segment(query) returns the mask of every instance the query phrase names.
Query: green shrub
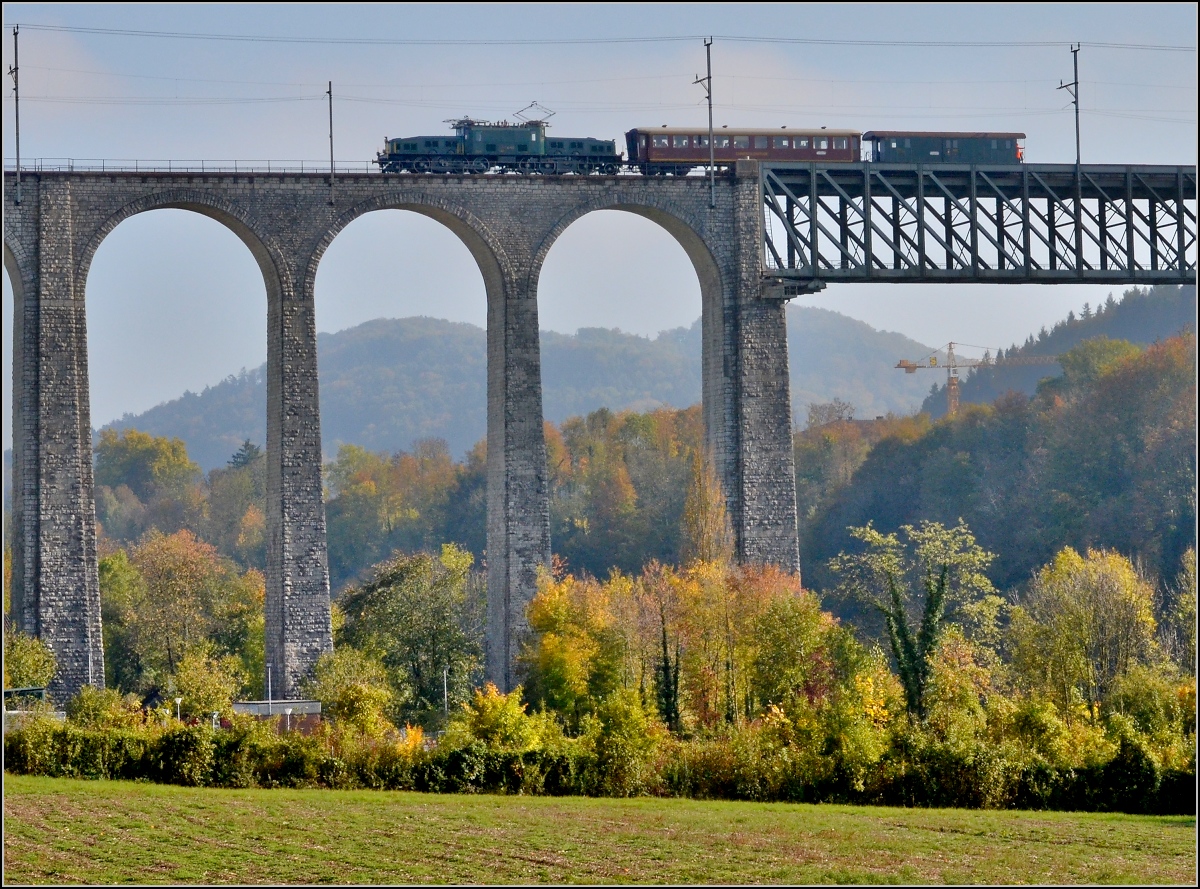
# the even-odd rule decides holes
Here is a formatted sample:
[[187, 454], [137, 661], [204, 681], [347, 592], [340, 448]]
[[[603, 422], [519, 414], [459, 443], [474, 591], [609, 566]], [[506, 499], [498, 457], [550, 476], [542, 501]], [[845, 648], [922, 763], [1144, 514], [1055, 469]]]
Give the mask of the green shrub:
[[1157, 801], [1161, 777], [1158, 763], [1141, 738], [1128, 733], [1122, 737], [1116, 756], [1103, 767], [1101, 774], [1099, 808], [1109, 810], [1130, 813], [1144, 813], [1150, 811]]
[[78, 694], [66, 704], [66, 717], [73, 724], [81, 727], [101, 729], [111, 727], [135, 728], [142, 725], [144, 720], [140, 702], [136, 695], [128, 695], [124, 697], [115, 689], [97, 689], [89, 685], [84, 685]]
[[594, 790], [601, 795], [622, 797], [639, 795], [652, 789], [654, 773], [649, 767], [654, 750], [665, 729], [645, 710], [636, 691], [628, 688], [615, 692], [603, 700], [597, 708], [597, 719], [592, 741], [596, 755], [595, 765], [597, 773]]
[[215, 756], [214, 731], [207, 725], [193, 726], [178, 726], [163, 732], [157, 739], [149, 753], [151, 760], [150, 771], [152, 779], [164, 783], [180, 784], [186, 786], [204, 786], [211, 783]]

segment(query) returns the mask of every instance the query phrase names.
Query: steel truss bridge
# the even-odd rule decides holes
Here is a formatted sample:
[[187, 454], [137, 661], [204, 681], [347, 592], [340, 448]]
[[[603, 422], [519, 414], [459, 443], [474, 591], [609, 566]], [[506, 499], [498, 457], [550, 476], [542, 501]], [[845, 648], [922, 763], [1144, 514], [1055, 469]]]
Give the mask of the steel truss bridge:
[[765, 251], [764, 274], [783, 286], [783, 297], [820, 289], [830, 282], [1134, 283], [1139, 285], [1196, 282], [1196, 167], [1163, 166], [1068, 165], [936, 166], [867, 163], [829, 164], [763, 164], [761, 174]]

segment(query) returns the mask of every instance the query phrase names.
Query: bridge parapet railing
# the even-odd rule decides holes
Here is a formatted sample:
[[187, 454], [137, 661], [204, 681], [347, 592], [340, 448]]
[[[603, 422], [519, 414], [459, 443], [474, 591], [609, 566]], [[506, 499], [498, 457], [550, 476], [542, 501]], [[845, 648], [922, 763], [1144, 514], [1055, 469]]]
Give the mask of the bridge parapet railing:
[[1183, 166], [1057, 165], [914, 165], [861, 163], [832, 165], [806, 164], [763, 165], [761, 176], [764, 219], [764, 267], [769, 275], [823, 284], [831, 281], [1071, 283], [1184, 283], [1196, 280], [1196, 168]]
[[[328, 160], [259, 160], [119, 159], [56, 158], [21, 159], [20, 169], [22, 173], [59, 172], [168, 173], [253, 173], [257, 174], [284, 173], [305, 173], [312, 174], [329, 173], [330, 167]], [[341, 162], [334, 163], [334, 173], [339, 174], [379, 173], [379, 167], [372, 161]], [[18, 168], [14, 158], [6, 158], [4, 162], [5, 173], [15, 173]]]

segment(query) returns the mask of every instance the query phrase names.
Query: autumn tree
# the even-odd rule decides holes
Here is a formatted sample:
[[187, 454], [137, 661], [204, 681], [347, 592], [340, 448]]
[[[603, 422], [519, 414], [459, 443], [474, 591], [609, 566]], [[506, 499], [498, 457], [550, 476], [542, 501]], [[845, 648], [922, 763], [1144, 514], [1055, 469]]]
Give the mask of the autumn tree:
[[377, 654], [361, 651], [348, 645], [342, 645], [320, 657], [314, 667], [313, 676], [302, 683], [303, 692], [308, 698], [322, 702], [322, 711], [339, 723], [348, 725], [370, 737], [380, 737], [393, 727], [387, 715], [397, 694], [387, 671]]
[[49, 684], [57, 670], [56, 658], [50, 648], [43, 642], [6, 625], [4, 629], [3, 652], [3, 681], [5, 689], [18, 688], [44, 688]]
[[241, 660], [234, 654], [219, 655], [212, 645], [201, 644], [191, 647], [181, 658], [172, 677], [173, 694], [182, 698], [180, 713], [184, 718], [197, 718], [203, 720], [215, 712], [229, 716], [232, 712], [232, 702], [246, 684]]
[[210, 470], [206, 479], [207, 501], [204, 516], [199, 529], [204, 539], [213, 544], [222, 555], [236, 561], [245, 568], [265, 569], [266, 534], [266, 458], [260, 448], [247, 440], [228, 462], [227, 467]]
[[732, 560], [734, 548], [733, 534], [727, 510], [724, 492], [712, 461], [700, 448], [693, 451], [691, 479], [683, 514], [680, 559], [682, 565], [697, 561], [727, 564]]
[[887, 640], [903, 685], [909, 715], [924, 721], [934, 653], [948, 621], [957, 621], [981, 642], [994, 641], [1001, 602], [985, 572], [995, 556], [979, 547], [969, 529], [961, 522], [951, 529], [935, 522], [923, 521], [919, 526], [903, 525], [900, 530], [908, 540], [903, 544], [896, 534], [883, 534], [869, 524], [849, 529], [852, 536], [866, 545], [864, 552], [839, 554], [829, 565], [840, 578], [838, 593], [863, 603], [882, 617]]
[[1125, 557], [1112, 551], [1089, 550], [1082, 556], [1069, 547], [1062, 549], [1053, 561], [1037, 572], [1030, 588], [1012, 612], [1010, 637], [1013, 665], [1027, 687], [1048, 695], [1067, 719], [1082, 704], [1094, 722], [1118, 679], [1136, 665], [1146, 663], [1152, 655], [1156, 622], [1153, 613], [1154, 590]]
[[112, 685], [126, 692], [145, 693], [168, 688], [188, 652], [201, 648], [217, 659], [234, 655], [240, 664], [235, 672], [256, 689], [263, 671], [264, 623], [264, 585], [261, 573], [253, 570], [240, 574], [233, 564], [221, 558], [214, 547], [185, 530], [169, 535], [151, 531], [129, 554], [120, 549], [100, 559], [100, 586], [107, 678]]
[[521, 664], [527, 674], [525, 697], [539, 706], [558, 712], [571, 730], [578, 730], [583, 717], [594, 712], [598, 703], [623, 683], [622, 663], [626, 639], [615, 624], [613, 611], [614, 599], [631, 599], [632, 584], [629, 578], [616, 574], [606, 583], [587, 577], [577, 579], [569, 575], [558, 579], [543, 571], [537, 593], [527, 608], [531, 637], [521, 655]]
[[106, 535], [129, 542], [151, 527], [170, 533], [194, 524], [203, 507], [199, 485], [202, 470], [188, 457], [185, 443], [180, 439], [153, 436], [135, 429], [118, 432], [110, 428], [102, 430], [95, 451], [95, 472], [97, 517]]
[[346, 621], [334, 643], [351, 646], [377, 659], [386, 667], [396, 697], [393, 703], [394, 721], [439, 722], [447, 694], [451, 704], [463, 701], [475, 685], [482, 662], [484, 591], [478, 577], [472, 574], [473, 555], [449, 543], [435, 556], [424, 552], [408, 556], [399, 554], [376, 567], [375, 577], [365, 585], [347, 590], [340, 602]]

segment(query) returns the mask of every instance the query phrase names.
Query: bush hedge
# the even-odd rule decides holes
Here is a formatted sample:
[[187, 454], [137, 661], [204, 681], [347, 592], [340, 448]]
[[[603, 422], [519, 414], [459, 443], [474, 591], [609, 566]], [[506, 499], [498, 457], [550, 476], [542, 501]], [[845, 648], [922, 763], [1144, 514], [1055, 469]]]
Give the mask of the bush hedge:
[[215, 731], [207, 725], [161, 729], [91, 728], [37, 718], [4, 738], [5, 770], [16, 773], [60, 777], [137, 780], [193, 786], [365, 788], [432, 792], [615, 796], [646, 794], [712, 799], [879, 804], [924, 807], [1007, 808], [1170, 814], [1196, 814], [1196, 776], [1193, 770], [1163, 769], [1139, 740], [1125, 737], [1109, 762], [1080, 768], [1057, 767], [1038, 758], [1021, 760], [1001, 747], [978, 745], [960, 748], [912, 733], [898, 735], [891, 747], [861, 781], [830, 757], [809, 753], [794, 745], [754, 744], [743, 738], [690, 741], [665, 739], [633, 769], [627, 757], [613, 769], [613, 757], [577, 741], [523, 751], [496, 749], [480, 741], [424, 747], [362, 738], [346, 740], [329, 731], [309, 737], [297, 733], [278, 735], [250, 722]]

